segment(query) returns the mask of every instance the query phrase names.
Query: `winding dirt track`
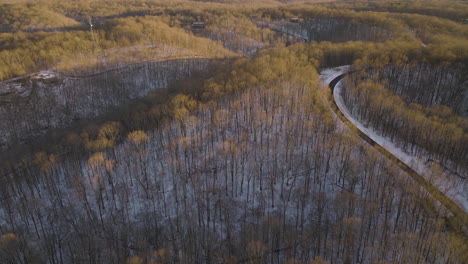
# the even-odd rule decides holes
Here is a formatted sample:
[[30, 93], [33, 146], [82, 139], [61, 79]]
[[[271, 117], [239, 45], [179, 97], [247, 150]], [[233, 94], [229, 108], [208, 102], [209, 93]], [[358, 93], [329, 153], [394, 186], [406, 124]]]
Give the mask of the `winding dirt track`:
[[410, 176], [435, 198], [436, 200], [446, 208], [454, 215], [455, 225], [456, 229], [468, 235], [468, 216], [466, 212], [442, 192], [423, 177], [391, 153], [381, 146], [360, 130], [342, 113], [337, 104], [333, 95], [334, 89], [338, 82], [342, 80], [345, 77], [353, 73], [352, 71], [340, 75], [334, 78], [328, 85], [332, 93], [327, 96], [328, 103], [334, 112], [343, 122], [347, 126], [361, 138], [381, 153]]

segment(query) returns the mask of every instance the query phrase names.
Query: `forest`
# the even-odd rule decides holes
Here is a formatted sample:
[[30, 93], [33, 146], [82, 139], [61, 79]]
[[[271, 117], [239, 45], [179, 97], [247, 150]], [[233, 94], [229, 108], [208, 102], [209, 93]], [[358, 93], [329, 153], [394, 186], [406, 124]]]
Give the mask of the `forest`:
[[[263, 0], [254, 4], [248, 1], [78, 0], [9, 0], [0, 5], [0, 213], [0, 263], [97, 263], [302, 263], [315, 264], [338, 263], [468, 263], [468, 3], [463, 1], [341, 2]], [[383, 138], [373, 145], [361, 135]], [[343, 77], [336, 87], [330, 83]], [[410, 174], [400, 163], [413, 170]]]

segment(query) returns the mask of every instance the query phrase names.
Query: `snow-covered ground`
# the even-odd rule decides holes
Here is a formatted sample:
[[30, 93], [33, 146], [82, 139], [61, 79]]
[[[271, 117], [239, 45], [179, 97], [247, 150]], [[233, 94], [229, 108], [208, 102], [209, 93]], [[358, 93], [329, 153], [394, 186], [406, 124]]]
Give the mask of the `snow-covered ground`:
[[69, 127], [85, 120], [89, 120], [127, 105], [133, 100], [137, 100], [160, 88], [167, 88], [174, 81], [190, 78], [193, 74], [207, 72], [212, 62], [208, 59], [183, 59], [181, 60], [168, 60], [140, 63], [105, 71], [100, 73], [82, 77], [69, 77], [61, 73], [55, 72], [51, 69], [38, 72], [18, 78], [0, 82], [0, 150], [4, 150], [15, 144], [28, 141], [45, 134], [52, 129]]
[[30, 95], [32, 91], [32, 86], [28, 80], [28, 79], [43, 80], [51, 79], [57, 77], [55, 72], [51, 70], [44, 70], [39, 72], [28, 75], [23, 76], [0, 82], [0, 101], [13, 101], [18, 98], [31, 96]]
[[[423, 158], [408, 154], [395, 144], [389, 139], [381, 136], [371, 127], [367, 127], [362, 123], [351, 115], [350, 111], [347, 108], [341, 96], [341, 89], [343, 89], [343, 81], [339, 81], [335, 87], [333, 95], [338, 106], [341, 111], [347, 118], [351, 122], [360, 130], [381, 146], [394, 155], [425, 178], [456, 203], [466, 212], [468, 212], [468, 184], [466, 180], [460, 179], [450, 175], [451, 173], [442, 169], [444, 175], [441, 177], [435, 177], [431, 169], [431, 162], [425, 162]], [[328, 84], [336, 77], [350, 70], [350, 65], [347, 65], [324, 70], [319, 74], [323, 83]]]
[[37, 73], [32, 75], [33, 80], [34, 79], [37, 79], [42, 80], [49, 79], [57, 77], [57, 75], [55, 71], [51, 70], [42, 70]]

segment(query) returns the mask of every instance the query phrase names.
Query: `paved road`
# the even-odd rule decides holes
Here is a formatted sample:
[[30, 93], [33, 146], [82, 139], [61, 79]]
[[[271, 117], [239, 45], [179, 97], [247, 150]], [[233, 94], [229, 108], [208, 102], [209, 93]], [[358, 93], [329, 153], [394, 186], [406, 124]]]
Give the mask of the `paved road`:
[[334, 78], [328, 85], [331, 91], [331, 93], [327, 99], [331, 108], [340, 119], [354, 132], [365, 141], [372, 146], [409, 175], [427, 191], [432, 194], [435, 199], [451, 212], [454, 216], [452, 223], [456, 230], [468, 234], [468, 214], [460, 207], [437, 188], [429, 182], [423, 177], [391, 153], [381, 146], [360, 130], [345, 116], [338, 106], [333, 95], [334, 89], [338, 82], [342, 80], [345, 77], [353, 73], [352, 71], [340, 75]]

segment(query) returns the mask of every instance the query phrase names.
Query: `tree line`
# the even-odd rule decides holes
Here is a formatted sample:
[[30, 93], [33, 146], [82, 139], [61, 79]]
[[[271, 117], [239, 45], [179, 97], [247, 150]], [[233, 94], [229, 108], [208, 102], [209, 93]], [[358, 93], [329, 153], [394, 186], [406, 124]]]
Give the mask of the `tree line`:
[[395, 13], [403, 13], [416, 14], [439, 17], [452, 20], [459, 23], [466, 24], [465, 20], [468, 14], [468, 8], [466, 2], [456, 1], [451, 1], [449, 5], [448, 3], [443, 1], [426, 1], [422, 2], [414, 1], [408, 1], [404, 2], [366, 2], [328, 3], [324, 6], [342, 9], [352, 9], [358, 11], [390, 12]]
[[[234, 55], [222, 47], [217, 41], [221, 41], [225, 47], [242, 54], [251, 54], [259, 47], [281, 46], [282, 42], [268, 29], [263, 27], [265, 23], [256, 23], [260, 20], [268, 23], [293, 17], [306, 18], [304, 23], [282, 25], [289, 31], [306, 34], [308, 40], [340, 42], [351, 40], [384, 41], [388, 40], [419, 41], [425, 45], [437, 44], [434, 49], [447, 44], [452, 45], [452, 49], [462, 50], [466, 43], [466, 27], [448, 20], [434, 17], [409, 14], [358, 12], [341, 8], [328, 8], [320, 6], [311, 6], [267, 8], [259, 6], [253, 6], [249, 8], [211, 3], [163, 3], [155, 1], [125, 3], [119, 1], [75, 2], [69, 1], [53, 2], [46, 3], [6, 5], [4, 14], [8, 33], [0, 33], [0, 43], [2, 47], [0, 54], [0, 79], [4, 80], [47, 68], [69, 71], [81, 70], [98, 66], [105, 68], [112, 65], [139, 62], [149, 58], [156, 59], [191, 56], [220, 57]], [[200, 20], [206, 22], [207, 27], [200, 36], [211, 37], [214, 41], [196, 37], [189, 31], [191, 23]], [[33, 28], [39, 30], [42, 25], [44, 30], [56, 29], [56, 32], [32, 32]], [[439, 49], [440, 56], [446, 56], [444, 49]], [[51, 12], [55, 15], [44, 15]], [[94, 30], [89, 27], [92, 23]]]
[[[111, 66], [151, 60], [197, 56], [208, 57], [226, 57], [234, 55], [219, 44], [204, 38], [197, 37], [179, 28], [171, 28], [157, 17], [124, 18], [107, 21], [101, 24], [92, 32], [88, 30], [79, 30], [60, 32], [45, 32], [29, 33], [21, 32], [0, 34], [0, 44], [3, 48], [0, 52], [1, 63], [0, 68], [0, 79], [6, 79], [27, 74], [42, 69], [55, 68], [60, 71], [71, 72], [90, 72]], [[126, 47], [141, 47], [126, 49]]]

